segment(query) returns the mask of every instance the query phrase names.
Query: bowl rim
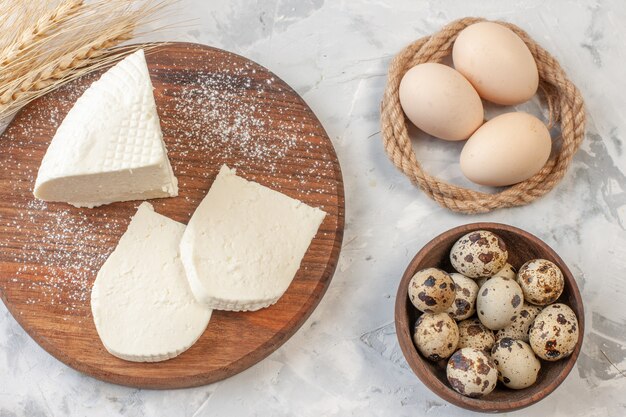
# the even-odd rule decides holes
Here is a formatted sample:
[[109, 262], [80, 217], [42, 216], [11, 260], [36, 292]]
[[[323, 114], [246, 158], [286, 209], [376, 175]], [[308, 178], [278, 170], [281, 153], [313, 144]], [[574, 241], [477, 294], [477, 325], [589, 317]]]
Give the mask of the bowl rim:
[[[576, 280], [565, 262], [551, 247], [538, 237], [526, 231], [507, 224], [488, 222], [476, 222], [453, 227], [438, 235], [421, 248], [409, 263], [401, 278], [396, 297], [395, 306], [395, 325], [397, 338], [406, 361], [420, 381], [433, 392], [446, 401], [459, 407], [474, 411], [496, 413], [516, 410], [527, 407], [543, 399], [555, 390], [565, 379], [572, 369], [578, 358], [582, 345], [584, 333], [584, 309], [582, 300]], [[423, 259], [440, 241], [449, 239], [456, 235], [463, 234], [482, 229], [490, 230], [494, 232], [505, 231], [516, 234], [537, 244], [558, 262], [565, 279], [571, 288], [571, 294], [576, 302], [576, 306], [570, 306], [576, 313], [578, 319], [579, 329], [578, 341], [573, 353], [568, 357], [564, 367], [552, 381], [540, 391], [516, 401], [492, 401], [467, 397], [460, 394], [434, 376], [431, 370], [419, 354], [413, 343], [411, 331], [411, 325], [406, 305], [408, 297], [408, 283], [414, 273], [416, 267]]]

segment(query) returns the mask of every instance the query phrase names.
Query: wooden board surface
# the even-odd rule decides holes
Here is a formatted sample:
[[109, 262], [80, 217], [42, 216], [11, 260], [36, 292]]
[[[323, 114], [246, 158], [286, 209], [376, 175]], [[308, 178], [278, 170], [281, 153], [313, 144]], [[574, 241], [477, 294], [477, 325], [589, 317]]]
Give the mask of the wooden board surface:
[[330, 282], [338, 260], [344, 225], [344, 202], [341, 172], [333, 147], [322, 126], [310, 109], [292, 89], [265, 68], [237, 55], [195, 44], [168, 44], [151, 51], [147, 56], [157, 106], [170, 159], [179, 182], [180, 195], [175, 198], [151, 200], [158, 212], [185, 224], [207, 191], [223, 162], [236, 169], [243, 178], [255, 181], [322, 209], [328, 213], [309, 249], [294, 280], [284, 296], [272, 307], [255, 312], [215, 312], [206, 331], [195, 345], [178, 357], [168, 361], [150, 364], [128, 362], [115, 358], [104, 349], [96, 332], [90, 309], [90, 290], [98, 270], [115, 247], [140, 202], [117, 203], [94, 209], [78, 209], [62, 203], [45, 203], [34, 199], [32, 191], [39, 164], [56, 129], [74, 102], [100, 73], [85, 77], [30, 104], [19, 113], [0, 139], [0, 295], [14, 317], [43, 348], [67, 365], [99, 379], [134, 387], [175, 388], [202, 385], [232, 376], [260, 361], [284, 343], [303, 323], [319, 302]]

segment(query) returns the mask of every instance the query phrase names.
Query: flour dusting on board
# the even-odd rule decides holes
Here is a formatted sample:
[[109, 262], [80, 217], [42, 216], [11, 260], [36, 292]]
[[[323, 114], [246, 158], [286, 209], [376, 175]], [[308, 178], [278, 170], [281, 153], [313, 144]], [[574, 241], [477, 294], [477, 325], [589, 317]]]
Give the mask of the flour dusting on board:
[[[277, 172], [285, 157], [303, 141], [303, 137], [314, 137], [311, 127], [305, 124], [306, 119], [298, 112], [299, 106], [293, 100], [293, 95], [273, 77], [265, 78], [257, 73], [257, 66], [250, 62], [236, 60], [225, 64], [235, 68], [229, 72], [175, 71], [168, 75], [168, 80], [178, 88], [164, 89], [163, 94], [173, 96], [175, 104], [173, 111], [176, 117], [166, 118], [171, 124], [163, 127], [172, 129], [175, 139], [174, 145], [168, 144], [171, 151], [180, 152], [183, 158], [198, 152], [210, 152], [216, 159], [222, 159], [234, 168], [256, 166], [269, 173]], [[302, 171], [293, 174], [290, 180], [303, 184], [313, 176], [317, 176], [320, 169], [332, 170], [332, 158], [311, 140], [310, 149], [298, 150], [303, 160]], [[311, 163], [311, 151], [315, 151], [317, 158]], [[166, 108], [159, 111], [164, 115], [172, 111]], [[319, 193], [325, 191], [313, 189], [306, 193]], [[178, 169], [183, 174], [187, 171], [184, 166]], [[273, 183], [274, 188], [280, 188], [280, 183]], [[206, 169], [206, 176], [210, 175], [212, 170]]]
[[[219, 72], [176, 69], [186, 66], [186, 59], [177, 60], [174, 67], [157, 65], [151, 67], [153, 82], [165, 81], [168, 87], [155, 91], [158, 109], [172, 164], [191, 214], [199, 200], [184, 193], [187, 182], [196, 182], [198, 175], [207, 181], [224, 162], [244, 172], [262, 173], [272, 179], [268, 185], [279, 191], [286, 185], [304, 195], [317, 195], [317, 206], [332, 203], [328, 194], [334, 194], [336, 184], [332, 175], [334, 164], [324, 142], [316, 137], [318, 130], [302, 112], [301, 105], [280, 81], [261, 72], [260, 67], [239, 58], [229, 57]], [[32, 198], [32, 188], [44, 146], [41, 141], [30, 138], [47, 137], [61, 124], [64, 115], [59, 102], [44, 97], [28, 119], [15, 122], [26, 139], [18, 139], [9, 133], [4, 135], [0, 150], [22, 155], [22, 162], [9, 160], [0, 167], [0, 181], [10, 186], [17, 198], [11, 202], [13, 217], [3, 216], [0, 225], [0, 250], [4, 251], [3, 260], [14, 274], [10, 280], [28, 295], [27, 304], [47, 303], [66, 320], [72, 315], [82, 316], [88, 303], [93, 280], [128, 225], [132, 211], [107, 218], [106, 210], [75, 209], [62, 204], [49, 204]], [[62, 87], [65, 108], [72, 104], [87, 87]], [[302, 168], [287, 176], [280, 172], [286, 161]], [[9, 231], [22, 226], [33, 230], [32, 236]], [[166, 206], [169, 202], [165, 200], [156, 205]], [[307, 189], [298, 185], [308, 183]]]
[[[229, 157], [235, 152], [255, 162], [261, 163], [274, 173], [276, 165], [297, 142], [296, 132], [304, 128], [294, 115], [288, 129], [283, 124], [279, 132], [272, 132], [272, 120], [268, 108], [255, 102], [246, 102], [242, 100], [240, 87], [260, 96], [265, 95], [264, 85], [253, 86], [253, 80], [248, 77], [241, 77], [225, 73], [217, 74], [196, 73], [193, 77], [195, 82], [193, 86], [184, 88], [174, 94], [176, 101], [175, 111], [178, 115], [176, 130], [178, 138], [193, 139], [176, 142], [176, 148], [183, 147], [183, 154], [199, 150], [210, 150], [222, 157]], [[283, 90], [278, 87], [274, 90], [284, 96]], [[268, 80], [267, 87], [273, 83], [273, 78]], [[276, 134], [280, 135], [280, 140], [276, 141]]]
[[[41, 280], [23, 281], [19, 284], [36, 291], [40, 297], [27, 299], [28, 303], [42, 302], [45, 298], [53, 305], [64, 302], [64, 311], [71, 311], [87, 301], [91, 285], [91, 278], [97, 274], [99, 268], [109, 255], [109, 251], [101, 251], [102, 237], [96, 232], [96, 228], [103, 227], [109, 231], [120, 231], [120, 224], [113, 219], [102, 225], [96, 225], [91, 220], [95, 212], [86, 212], [78, 216], [71, 213], [69, 209], [49, 211], [47, 203], [39, 200], [31, 200], [23, 217], [26, 222], [36, 223], [43, 236], [43, 241], [36, 239], [24, 243], [24, 249], [15, 255], [15, 261], [22, 264], [17, 271], [17, 275], [28, 274], [38, 276]], [[83, 241], [79, 251], [64, 247], [67, 242], [72, 242], [72, 237], [78, 237]], [[42, 222], [37, 212], [49, 213], [49, 221]], [[50, 243], [54, 246], [54, 250], [49, 250]]]

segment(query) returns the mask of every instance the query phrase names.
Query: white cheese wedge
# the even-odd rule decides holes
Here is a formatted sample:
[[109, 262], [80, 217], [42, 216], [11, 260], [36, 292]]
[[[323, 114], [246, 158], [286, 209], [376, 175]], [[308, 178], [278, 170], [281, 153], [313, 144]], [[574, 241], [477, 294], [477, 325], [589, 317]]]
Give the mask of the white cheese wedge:
[[293, 279], [308, 248], [326, 214], [321, 210], [261, 185], [236, 176], [235, 171], [223, 165], [210, 190], [193, 215], [181, 241], [181, 257], [193, 293], [197, 300], [213, 309], [237, 311], [256, 310], [272, 305], [284, 294]]
[[139, 207], [121, 239], [98, 273], [91, 294], [91, 306], [96, 329], [105, 347], [112, 355], [129, 361], [142, 362], [162, 361], [175, 357], [191, 347], [204, 331], [210, 319], [212, 310], [196, 301], [189, 287], [179, 253], [180, 240], [185, 229], [184, 225], [154, 212], [151, 204], [143, 202]]
[[153, 95], [153, 89], [142, 49], [130, 55], [110, 69], [88, 88], [76, 102], [57, 130], [42, 161], [34, 188], [35, 197], [48, 201], [67, 202], [78, 207], [93, 207], [117, 201], [138, 200], [174, 196], [178, 193], [177, 182], [168, 159]]

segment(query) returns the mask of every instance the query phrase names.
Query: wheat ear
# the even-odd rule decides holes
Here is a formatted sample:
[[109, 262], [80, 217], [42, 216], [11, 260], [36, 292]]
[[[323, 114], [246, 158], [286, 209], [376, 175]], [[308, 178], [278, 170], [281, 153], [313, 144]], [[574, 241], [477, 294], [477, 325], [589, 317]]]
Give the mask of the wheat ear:
[[143, 47], [141, 45], [122, 47], [118, 46], [136, 36], [138, 27], [157, 18], [160, 12], [176, 0], [97, 0], [85, 4], [80, 0], [65, 0], [53, 10], [44, 14], [0, 54], [0, 119], [7, 117], [32, 100], [76, 78], [115, 62], [127, 54]]
[[68, 19], [75, 15], [83, 4], [83, 0], [66, 0], [37, 20], [32, 29], [23, 32], [17, 41], [8, 46], [5, 50], [0, 53], [3, 59], [0, 63], [0, 72], [10, 63], [19, 60], [20, 56], [37, 44], [37, 42], [48, 36], [57, 29]]

